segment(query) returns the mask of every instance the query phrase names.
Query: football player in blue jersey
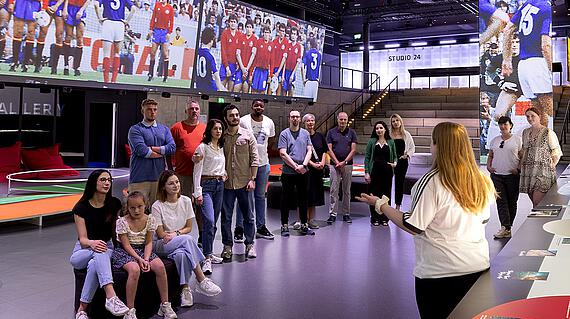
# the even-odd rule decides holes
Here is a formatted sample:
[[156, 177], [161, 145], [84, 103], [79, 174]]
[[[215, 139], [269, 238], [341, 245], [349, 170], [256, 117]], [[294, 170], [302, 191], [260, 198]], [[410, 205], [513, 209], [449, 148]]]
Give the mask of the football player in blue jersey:
[[490, 40], [494, 36], [498, 35], [499, 33], [506, 25], [510, 20], [510, 18], [508, 14], [492, 5], [489, 0], [479, 0], [479, 8], [480, 24], [479, 22], [480, 30], [480, 44], [482, 45]]
[[219, 71], [214, 58], [210, 51], [211, 48], [214, 43], [216, 36], [215, 31], [209, 27], [205, 27], [200, 38], [202, 44], [197, 53], [196, 77], [195, 88], [199, 90], [212, 91], [227, 91], [227, 90], [220, 80]]
[[35, 19], [34, 14], [40, 11], [42, 3], [37, 0], [17, 0], [14, 4], [14, 11], [13, 15], [14, 19], [13, 28], [13, 40], [12, 44], [13, 54], [13, 62], [10, 68], [10, 71], [15, 71], [20, 61], [20, 56], [21, 44], [24, 38], [23, 39], [24, 25], [28, 29], [25, 38], [24, 58], [22, 60], [21, 72], [27, 72], [27, 65], [32, 59], [33, 49], [35, 41], [35, 32], [37, 23]]
[[40, 72], [41, 68], [42, 53], [45, 43], [46, 36], [52, 21], [55, 21], [55, 46], [51, 55], [50, 56], [50, 60], [51, 74], [57, 74], [57, 67], [60, 55], [62, 54], [64, 26], [63, 11], [65, 0], [50, 0], [46, 10], [52, 19], [48, 25], [40, 28], [40, 29], [37, 41], [36, 52], [36, 63], [34, 72]]
[[313, 37], [308, 38], [309, 49], [304, 55], [302, 61], [302, 75], [304, 86], [304, 90], [303, 95], [311, 98], [316, 101], [317, 94], [319, 77], [320, 73], [320, 69], [322, 57], [321, 53], [317, 49], [318, 44], [316, 39]]
[[[118, 73], [120, 66], [120, 48], [124, 38], [124, 33], [125, 23], [129, 23], [136, 10], [136, 7], [131, 0], [99, 0], [99, 2], [96, 1], [94, 8], [98, 19], [102, 26], [101, 33], [103, 44], [104, 59], [103, 60], [103, 74], [104, 82], [108, 82], [115, 83], [117, 78]], [[99, 12], [99, 6], [103, 6], [103, 15], [101, 16]], [[125, 21], [125, 9], [129, 9], [129, 14]], [[109, 73], [112, 64], [112, 76], [109, 82]], [[114, 56], [111, 58], [111, 47], [113, 46]]]
[[523, 95], [532, 101], [533, 106], [544, 112], [541, 121], [542, 125], [547, 126], [549, 116], [553, 117], [552, 72], [552, 51], [550, 34], [552, 17], [551, 1], [547, 0], [527, 0], [519, 9], [505, 28], [503, 42], [503, 55], [502, 72], [503, 76], [508, 76], [513, 73], [512, 53], [512, 43], [514, 34], [517, 29], [520, 42], [520, 49], [518, 69], [518, 76]]

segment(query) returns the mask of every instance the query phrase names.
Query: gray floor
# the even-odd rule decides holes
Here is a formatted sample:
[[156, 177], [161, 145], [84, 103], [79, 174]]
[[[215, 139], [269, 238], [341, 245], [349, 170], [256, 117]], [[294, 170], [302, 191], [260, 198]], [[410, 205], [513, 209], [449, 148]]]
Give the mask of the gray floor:
[[[222, 287], [223, 294], [210, 298], [195, 294], [195, 306], [177, 310], [179, 318], [408, 318], [418, 318], [414, 294], [412, 271], [415, 257], [412, 237], [391, 224], [389, 228], [369, 226], [368, 207], [360, 203], [352, 203], [354, 223], [350, 225], [337, 221], [333, 226], [326, 226], [327, 211], [323, 206], [316, 213], [322, 227], [315, 236], [282, 238], [278, 235], [274, 241], [256, 240], [258, 258], [244, 261], [243, 255], [235, 257], [232, 263], [214, 266], [214, 274], [210, 277]], [[21, 223], [0, 224], [0, 319], [55, 318], [73, 318], [73, 305], [74, 285], [72, 269], [67, 261], [77, 236], [70, 215], [46, 220], [43, 229]], [[492, 259], [506, 242], [492, 239], [492, 235], [500, 227], [494, 205], [492, 206], [492, 218], [486, 230]], [[515, 234], [531, 205], [526, 194], [519, 197], [519, 213], [514, 226]], [[268, 227], [277, 234], [279, 226], [279, 211], [268, 209]], [[234, 246], [234, 253], [243, 254], [243, 243]], [[215, 244], [215, 252], [219, 253], [222, 247], [220, 237]], [[410, 196], [404, 196], [403, 210], [409, 206]], [[291, 212], [291, 222], [295, 215]]]

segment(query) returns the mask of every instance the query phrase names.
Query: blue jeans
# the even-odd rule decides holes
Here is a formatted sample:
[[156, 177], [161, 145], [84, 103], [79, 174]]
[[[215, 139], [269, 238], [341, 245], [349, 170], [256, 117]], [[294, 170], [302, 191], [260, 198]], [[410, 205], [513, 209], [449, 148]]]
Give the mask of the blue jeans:
[[243, 188], [237, 189], [224, 189], [221, 221], [222, 235], [222, 241], [225, 246], [233, 246], [232, 228], [231, 230], [233, 213], [236, 199], [237, 197], [238, 205], [241, 210], [244, 221], [245, 245], [252, 244], [254, 241], [255, 229], [252, 211], [249, 206], [249, 193], [244, 186]]
[[[256, 226], [258, 229], [266, 223], [266, 195], [265, 191], [266, 189], [270, 171], [270, 164], [265, 164], [267, 165], [260, 166], [257, 171], [255, 189], [249, 197], [249, 206], [252, 210], [255, 206], [255, 218]], [[243, 220], [242, 213], [238, 204], [237, 210], [236, 223], [236, 227], [243, 227]]]
[[78, 240], [77, 241], [70, 259], [71, 265], [76, 269], [83, 269], [87, 268], [87, 272], [81, 294], [80, 301], [86, 303], [90, 303], [98, 287], [102, 287], [113, 282], [110, 258], [113, 252], [113, 245], [110, 240], [107, 244], [108, 250], [103, 253], [94, 252], [91, 248], [82, 248]]
[[204, 256], [197, 245], [193, 238], [190, 234], [183, 234], [185, 235], [176, 236], [165, 245], [162, 239], [153, 241], [153, 251], [158, 255], [162, 257], [167, 257], [174, 260], [179, 275], [180, 285], [189, 284], [194, 269], [204, 260]]
[[209, 257], [213, 252], [213, 245], [217, 229], [216, 225], [222, 209], [224, 190], [224, 182], [220, 180], [207, 180], [202, 182], [201, 182], [203, 201], [201, 212], [203, 218], [202, 241], [202, 247], [204, 255]]

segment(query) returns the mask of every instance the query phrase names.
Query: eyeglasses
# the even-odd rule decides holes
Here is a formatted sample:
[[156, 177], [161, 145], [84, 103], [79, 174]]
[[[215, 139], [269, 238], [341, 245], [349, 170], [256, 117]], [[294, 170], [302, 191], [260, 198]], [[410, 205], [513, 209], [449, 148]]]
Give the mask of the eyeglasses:
[[112, 178], [111, 177], [107, 178], [106, 178], [102, 177], [104, 178], [100, 178], [97, 180], [103, 183], [108, 182], [106, 181], [111, 182], [112, 182]]
[[504, 140], [502, 141], [501, 142], [499, 146], [499, 148], [503, 148], [504, 146], [505, 141]]

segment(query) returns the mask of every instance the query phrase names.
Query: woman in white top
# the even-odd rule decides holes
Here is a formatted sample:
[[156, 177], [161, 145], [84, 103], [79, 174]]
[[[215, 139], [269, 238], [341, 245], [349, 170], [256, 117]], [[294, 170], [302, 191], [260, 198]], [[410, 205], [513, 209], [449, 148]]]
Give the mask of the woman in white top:
[[511, 238], [511, 229], [516, 215], [519, 192], [519, 184], [520, 180], [519, 169], [520, 153], [522, 149], [522, 140], [520, 136], [511, 134], [513, 124], [510, 118], [506, 116], [499, 117], [498, 123], [501, 135], [497, 136], [491, 140], [489, 153], [487, 163], [487, 169], [491, 174], [491, 178], [499, 196], [497, 197], [496, 202], [501, 228], [494, 236], [494, 238]]
[[226, 178], [225, 159], [223, 147], [223, 126], [222, 122], [216, 119], [212, 119], [207, 124], [202, 142], [195, 151], [195, 155], [199, 155], [203, 160], [194, 163], [193, 179], [194, 191], [193, 196], [196, 200], [197, 205], [201, 205], [201, 210], [203, 223], [202, 236], [202, 246], [203, 252], [206, 257], [203, 266], [204, 273], [208, 275], [212, 273], [212, 263], [221, 263], [223, 259], [213, 255], [213, 244], [217, 228], [216, 225], [220, 215], [222, 206], [224, 187], [224, 181]]
[[390, 130], [390, 135], [395, 144], [398, 159], [396, 167], [394, 169], [395, 202], [397, 211], [399, 210], [402, 203], [403, 195], [403, 187], [405, 178], [409, 164], [409, 160], [415, 151], [415, 144], [411, 135], [407, 130], [405, 130], [402, 118], [397, 114], [393, 114], [390, 118], [391, 129]]
[[192, 220], [195, 216], [190, 198], [180, 194], [180, 181], [173, 171], [167, 170], [160, 175], [157, 188], [157, 199], [152, 206], [152, 214], [157, 224], [156, 233], [157, 239], [153, 246], [155, 252], [160, 256], [165, 256], [174, 260], [180, 279], [180, 284], [182, 288], [181, 299], [181, 306], [188, 307], [193, 305], [193, 297], [188, 284], [193, 272], [196, 276], [197, 282], [196, 291], [207, 296], [214, 296], [220, 293], [221, 289], [209, 279], [205, 277], [200, 265], [204, 258], [196, 242], [190, 234], [192, 230]]
[[412, 203], [410, 211], [404, 214], [388, 205], [388, 198], [362, 194], [357, 199], [374, 206], [377, 213], [384, 214], [396, 225], [414, 236], [416, 252], [416, 264], [414, 270], [417, 305], [422, 318], [446, 318], [475, 282], [483, 271], [489, 268], [489, 250], [485, 235], [485, 227], [490, 215], [490, 205], [495, 193], [492, 182], [477, 166], [467, 131], [463, 125], [447, 122], [437, 124], [432, 133], [432, 151], [434, 162], [432, 169], [415, 184], [412, 190]]

